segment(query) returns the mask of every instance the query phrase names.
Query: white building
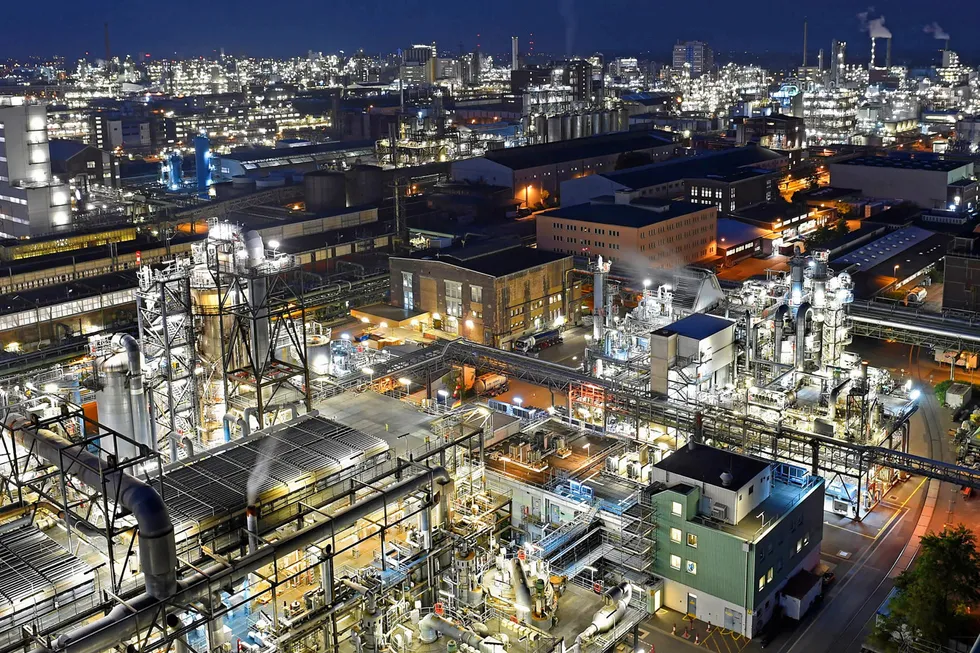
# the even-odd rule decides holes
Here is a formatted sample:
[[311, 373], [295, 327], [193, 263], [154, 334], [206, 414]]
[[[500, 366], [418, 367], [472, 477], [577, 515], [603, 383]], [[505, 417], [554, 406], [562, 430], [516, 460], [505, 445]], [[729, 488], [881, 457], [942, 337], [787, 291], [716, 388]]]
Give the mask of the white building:
[[26, 103], [22, 97], [0, 98], [0, 237], [19, 238], [68, 228], [71, 222], [70, 201], [68, 185], [52, 177], [48, 144], [46, 106]]

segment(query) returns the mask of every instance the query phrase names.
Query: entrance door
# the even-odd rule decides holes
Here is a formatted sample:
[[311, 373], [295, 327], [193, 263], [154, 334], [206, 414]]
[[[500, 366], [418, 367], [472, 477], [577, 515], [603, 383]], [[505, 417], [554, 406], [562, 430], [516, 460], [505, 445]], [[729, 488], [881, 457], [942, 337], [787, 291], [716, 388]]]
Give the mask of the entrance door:
[[738, 611], [734, 611], [728, 608], [725, 608], [724, 615], [724, 627], [729, 630], [738, 633], [742, 633], [742, 613]]
[[697, 613], [697, 596], [688, 592], [687, 611], [688, 614], [696, 617]]

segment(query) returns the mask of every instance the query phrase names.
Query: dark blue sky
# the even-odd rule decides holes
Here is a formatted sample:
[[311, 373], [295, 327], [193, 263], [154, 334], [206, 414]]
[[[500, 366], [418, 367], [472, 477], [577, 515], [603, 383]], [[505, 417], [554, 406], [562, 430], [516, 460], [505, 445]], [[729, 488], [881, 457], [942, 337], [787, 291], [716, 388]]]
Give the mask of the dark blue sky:
[[[644, 50], [665, 53], [676, 39], [703, 39], [719, 50], [794, 52], [802, 49], [802, 7], [792, 0], [474, 0], [441, 1], [437, 0], [235, 0], [228, 2], [201, 0], [47, 0], [42, 3], [4, 0], [0, 18], [0, 57], [57, 54], [74, 58], [89, 50], [94, 56], [103, 54], [103, 21], [110, 23], [113, 54], [151, 52], [156, 56], [204, 54], [223, 46], [227, 52], [282, 56], [305, 53], [309, 49], [326, 51], [347, 50], [390, 51], [414, 42], [437, 41], [441, 49], [473, 48], [479, 31], [482, 48], [490, 52], [509, 52], [509, 37], [517, 34], [525, 51], [529, 32], [534, 34], [537, 50], [564, 54], [570, 42], [573, 52]], [[952, 48], [967, 51], [977, 48], [972, 41], [980, 25], [980, 0], [879, 0], [872, 15], [883, 15], [894, 36], [894, 53], [923, 52], [941, 45], [922, 29], [935, 21], [952, 34]], [[829, 50], [832, 38], [846, 39], [855, 53], [867, 51], [867, 43], [856, 14], [867, 9], [865, 1], [825, 0], [810, 4], [810, 50], [814, 58], [819, 47]]]

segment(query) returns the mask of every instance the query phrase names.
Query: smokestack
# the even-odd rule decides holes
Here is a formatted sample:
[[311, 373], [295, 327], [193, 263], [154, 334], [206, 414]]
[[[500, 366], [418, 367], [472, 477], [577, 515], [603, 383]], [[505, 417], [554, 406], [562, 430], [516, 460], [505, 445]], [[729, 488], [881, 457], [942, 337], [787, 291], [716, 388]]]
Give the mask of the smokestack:
[[822, 47], [818, 52], [818, 70], [822, 71], [824, 67], [824, 50]]
[[519, 67], [519, 42], [517, 36], [512, 36], [512, 70], [517, 70]]
[[248, 553], [253, 554], [259, 549], [258, 524], [258, 507], [251, 505], [246, 508], [246, 529], [248, 532]]
[[806, 69], [807, 63], [807, 58], [808, 36], [808, 22], [806, 18], [804, 21], [803, 50], [803, 54], [802, 67]]
[[887, 36], [886, 43], [886, 51], [885, 68], [890, 70], [891, 64], [891, 60], [892, 38]]
[[870, 60], [869, 71], [875, 67], [875, 56], [876, 40], [872, 35], [871, 40], [871, 55]]

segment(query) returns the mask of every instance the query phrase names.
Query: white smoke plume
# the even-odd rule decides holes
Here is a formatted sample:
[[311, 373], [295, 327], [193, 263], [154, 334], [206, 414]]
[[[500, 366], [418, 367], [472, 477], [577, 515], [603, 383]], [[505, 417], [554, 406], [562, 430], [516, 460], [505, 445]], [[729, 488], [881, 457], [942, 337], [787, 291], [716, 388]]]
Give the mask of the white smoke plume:
[[932, 34], [935, 39], [942, 40], [950, 39], [950, 36], [938, 23], [934, 22], [925, 26], [923, 31], [926, 33]]
[[560, 0], [559, 12], [565, 23], [565, 42], [566, 56], [572, 56], [573, 49], [577, 25], [577, 18], [575, 6], [575, 0]]
[[260, 449], [255, 465], [248, 479], [247, 486], [247, 505], [251, 506], [255, 505], [263, 484], [269, 476], [271, 465], [274, 460], [274, 456], [278, 441], [275, 437], [266, 438]]
[[884, 15], [873, 18], [869, 17], [875, 11], [874, 7], [869, 7], [868, 10], [857, 14], [857, 17], [860, 22], [862, 31], [868, 32], [870, 38], [892, 38], [892, 33], [885, 25], [885, 19]]

